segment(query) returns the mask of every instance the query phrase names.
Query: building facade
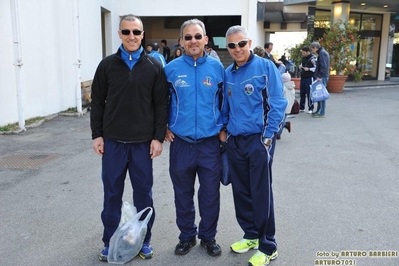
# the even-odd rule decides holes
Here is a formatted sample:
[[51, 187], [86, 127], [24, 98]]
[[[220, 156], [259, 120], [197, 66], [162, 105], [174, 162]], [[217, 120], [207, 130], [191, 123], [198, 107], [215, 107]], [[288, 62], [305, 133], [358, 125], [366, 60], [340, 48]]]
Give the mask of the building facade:
[[[224, 36], [228, 26], [240, 24], [248, 28], [254, 45], [261, 45], [277, 32], [306, 32], [314, 29], [316, 34], [320, 25], [334, 20], [338, 16], [337, 5], [345, 12], [344, 20], [353, 20], [363, 31], [362, 36], [367, 41], [360, 50], [372, 63], [363, 67], [367, 77], [380, 80], [385, 80], [386, 66], [392, 63], [392, 33], [399, 30], [399, 26], [395, 28], [399, 19], [395, 14], [399, 14], [399, 5], [388, 10], [364, 9], [353, 7], [345, 1], [330, 1], [328, 6], [320, 5], [318, 1], [309, 1], [293, 0], [289, 1], [223, 0], [218, 1], [204, 0], [197, 5], [189, 5], [176, 0], [167, 1], [155, 0], [150, 3], [140, 0], [133, 1], [125, 0], [42, 0], [38, 1], [18, 0], [0, 1], [0, 28], [3, 35], [0, 41], [0, 66], [0, 126], [18, 122], [20, 128], [24, 128], [26, 120], [34, 117], [51, 115], [75, 106], [80, 113], [82, 109], [81, 82], [92, 79], [97, 66], [101, 59], [115, 52], [121, 43], [117, 33], [120, 15], [131, 13], [140, 16], [144, 23], [145, 36], [143, 45], [149, 42], [158, 42], [162, 39], [166, 39], [170, 48], [177, 44], [181, 22], [194, 17], [204, 21], [207, 29], [207, 33], [219, 54], [226, 53]], [[388, 0], [397, 5], [398, 0]], [[285, 40], [289, 45], [293, 40]]]

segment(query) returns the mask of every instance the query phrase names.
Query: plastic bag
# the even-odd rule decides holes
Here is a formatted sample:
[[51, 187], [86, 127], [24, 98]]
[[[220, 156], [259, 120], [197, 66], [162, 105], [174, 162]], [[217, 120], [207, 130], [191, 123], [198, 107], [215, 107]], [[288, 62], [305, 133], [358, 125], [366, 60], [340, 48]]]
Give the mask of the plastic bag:
[[[152, 215], [153, 211], [152, 207], [147, 207], [135, 215], [128, 221], [116, 230], [110, 240], [109, 250], [108, 257], [108, 262], [114, 264], [123, 264], [131, 260], [138, 255], [142, 247], [147, 231], [147, 225]], [[139, 220], [144, 212], [148, 211], [147, 215], [144, 220]]]
[[129, 203], [130, 202], [124, 201], [121, 209], [122, 213], [121, 212], [121, 217], [120, 222], [118, 227], [120, 227], [132, 218], [137, 212], [137, 211], [136, 207]]
[[330, 96], [326, 88], [322, 82], [320, 81], [315, 80], [310, 86], [310, 95], [313, 102], [318, 102], [327, 100]]

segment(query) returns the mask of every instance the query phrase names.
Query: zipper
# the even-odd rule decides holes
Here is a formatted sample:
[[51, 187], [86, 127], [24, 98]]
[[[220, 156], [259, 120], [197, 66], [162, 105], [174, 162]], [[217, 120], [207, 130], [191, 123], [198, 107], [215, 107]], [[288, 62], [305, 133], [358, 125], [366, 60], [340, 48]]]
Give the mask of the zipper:
[[195, 113], [195, 143], [197, 140], [197, 131], [198, 127], [197, 125], [198, 121], [197, 117], [198, 109], [198, 102], [197, 83], [198, 85], [197, 76], [197, 72], [196, 65], [197, 67], [196, 60], [194, 61], [195, 73], [195, 88], [194, 86], [195, 92], [195, 106], [196, 104]]

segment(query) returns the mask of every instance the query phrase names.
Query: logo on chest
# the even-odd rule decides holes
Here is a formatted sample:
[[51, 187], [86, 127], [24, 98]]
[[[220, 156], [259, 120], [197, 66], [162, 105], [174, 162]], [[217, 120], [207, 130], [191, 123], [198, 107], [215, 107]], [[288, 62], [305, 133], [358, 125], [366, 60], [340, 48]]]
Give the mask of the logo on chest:
[[206, 77], [203, 81], [202, 79], [202, 83], [206, 86], [210, 86], [208, 87], [212, 86], [212, 79], [210, 77]]
[[189, 87], [189, 85], [186, 81], [182, 79], [179, 79], [175, 81], [175, 87]]
[[245, 84], [244, 90], [245, 94], [249, 95], [253, 94], [254, 90], [254, 88], [252, 84], [247, 84], [246, 86]]

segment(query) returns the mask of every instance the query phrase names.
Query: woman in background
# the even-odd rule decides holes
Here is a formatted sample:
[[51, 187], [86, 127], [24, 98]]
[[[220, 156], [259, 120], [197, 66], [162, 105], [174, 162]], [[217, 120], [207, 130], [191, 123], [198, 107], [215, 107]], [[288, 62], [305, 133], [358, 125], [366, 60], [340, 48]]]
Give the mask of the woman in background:
[[170, 55], [170, 60], [167, 62], [169, 62], [183, 55], [183, 51], [184, 51], [182, 47], [176, 47], [172, 52], [171, 57]]

